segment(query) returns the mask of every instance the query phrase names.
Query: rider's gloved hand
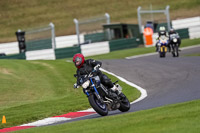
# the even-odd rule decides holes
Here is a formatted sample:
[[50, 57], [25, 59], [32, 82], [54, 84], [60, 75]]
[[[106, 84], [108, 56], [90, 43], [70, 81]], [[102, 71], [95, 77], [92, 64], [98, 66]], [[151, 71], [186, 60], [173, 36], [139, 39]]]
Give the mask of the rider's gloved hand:
[[74, 88], [79, 88], [79, 84], [78, 86], [76, 82], [74, 85]]

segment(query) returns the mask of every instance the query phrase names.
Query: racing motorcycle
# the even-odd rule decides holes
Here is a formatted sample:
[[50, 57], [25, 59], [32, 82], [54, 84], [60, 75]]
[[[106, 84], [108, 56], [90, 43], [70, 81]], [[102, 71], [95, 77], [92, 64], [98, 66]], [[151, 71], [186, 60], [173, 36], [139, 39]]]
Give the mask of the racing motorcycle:
[[[119, 81], [114, 82], [113, 85], [114, 83], [118, 88], [120, 92], [119, 96], [117, 93], [110, 89], [104, 86], [101, 82], [99, 76], [93, 76], [93, 72], [92, 72], [88, 75], [84, 75], [78, 78], [79, 82], [79, 86], [82, 86], [83, 90], [83, 91], [86, 95], [91, 106], [97, 113], [103, 116], [105, 116], [109, 113], [107, 112], [113, 110], [117, 110], [117, 109], [123, 112], [125, 112], [129, 110], [130, 108], [130, 103], [126, 96], [120, 91], [122, 91], [122, 87], [118, 84], [116, 84]], [[77, 74], [73, 75], [77, 78]]]
[[158, 43], [159, 51], [158, 49], [160, 56], [161, 57], [165, 57], [166, 55], [167, 50], [168, 40], [165, 36], [160, 36], [162, 37], [159, 37]]
[[178, 34], [173, 34], [171, 35], [170, 36], [170, 42], [172, 50], [172, 56], [174, 57], [178, 57], [179, 55], [179, 40], [180, 38]]

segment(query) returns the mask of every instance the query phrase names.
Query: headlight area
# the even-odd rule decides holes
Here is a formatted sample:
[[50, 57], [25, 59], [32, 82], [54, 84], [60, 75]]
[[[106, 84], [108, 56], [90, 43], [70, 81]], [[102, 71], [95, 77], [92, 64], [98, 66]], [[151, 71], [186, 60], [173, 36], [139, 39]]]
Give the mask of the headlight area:
[[90, 83], [90, 81], [88, 80], [82, 84], [82, 86], [84, 89], [88, 87]]
[[174, 37], [173, 42], [177, 42], [177, 39], [175, 38]]

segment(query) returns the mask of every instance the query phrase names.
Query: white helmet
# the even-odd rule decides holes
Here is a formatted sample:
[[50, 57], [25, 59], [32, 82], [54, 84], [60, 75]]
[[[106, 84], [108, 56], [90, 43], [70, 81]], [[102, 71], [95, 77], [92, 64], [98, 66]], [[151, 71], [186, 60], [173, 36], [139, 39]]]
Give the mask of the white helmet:
[[165, 31], [165, 27], [163, 26], [162, 25], [159, 29], [159, 31]]

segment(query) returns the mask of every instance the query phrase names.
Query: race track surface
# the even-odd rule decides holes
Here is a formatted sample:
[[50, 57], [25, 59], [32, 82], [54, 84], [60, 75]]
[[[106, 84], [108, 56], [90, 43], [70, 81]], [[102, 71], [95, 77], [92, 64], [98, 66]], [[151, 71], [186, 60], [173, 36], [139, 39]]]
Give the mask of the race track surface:
[[173, 58], [171, 54], [167, 53], [167, 58], [160, 58], [158, 54], [146, 57], [142, 57], [133, 59], [111, 60], [103, 60], [103, 68], [116, 74], [134, 83], [147, 90], [148, 96], [143, 100], [137, 103], [132, 105], [131, 111], [136, 111], [141, 110], [148, 109], [161, 106], [168, 104], [172, 104], [177, 103], [188, 101], [196, 99], [200, 99], [200, 56], [187, 56], [191, 54], [200, 53], [200, 47], [186, 50], [180, 52], [181, 57]]

